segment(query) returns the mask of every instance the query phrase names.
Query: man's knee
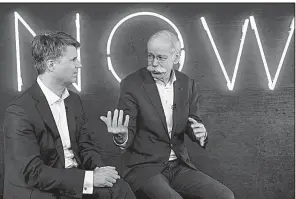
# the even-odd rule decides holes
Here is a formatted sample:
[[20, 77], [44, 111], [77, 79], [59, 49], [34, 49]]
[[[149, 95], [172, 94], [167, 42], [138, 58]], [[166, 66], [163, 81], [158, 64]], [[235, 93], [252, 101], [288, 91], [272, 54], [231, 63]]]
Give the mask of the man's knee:
[[175, 199], [183, 199], [181, 195], [174, 190], [172, 190], [166, 194], [169, 196], [166, 198]]
[[116, 184], [113, 186], [117, 186], [119, 189], [124, 190], [131, 190], [130, 185], [122, 179], [118, 179], [120, 180], [117, 180]]
[[201, 192], [201, 196], [206, 199], [216, 198], [219, 199], [235, 199], [233, 192], [226, 186], [221, 183], [217, 181], [216, 183], [207, 184], [207, 185], [203, 187], [200, 191]]
[[171, 188], [168, 188], [164, 187], [159, 189], [154, 187], [147, 186], [144, 188], [140, 188], [140, 189], [136, 191], [136, 194], [137, 198], [144, 199], [183, 199], [181, 196], [181, 195]]
[[[112, 187], [108, 188], [109, 187], [100, 188], [96, 188], [94, 189], [94, 193], [93, 195], [94, 199], [136, 199], [133, 192], [130, 187], [128, 183], [121, 179], [120, 179], [115, 183], [114, 183]], [[85, 197], [85, 198], [82, 199], [90, 199]]]
[[221, 183], [217, 184], [212, 184], [213, 188], [209, 187], [208, 194], [209, 192], [208, 198], [210, 198], [214, 197], [218, 199], [235, 199], [233, 192], [226, 186]]
[[235, 199], [234, 194], [229, 188], [223, 185], [224, 186], [222, 190], [220, 192], [219, 199]]
[[123, 180], [121, 179], [119, 179], [113, 186], [114, 194], [113, 192], [114, 197], [116, 195], [115, 199], [116, 198], [126, 198], [130, 199], [128, 198], [134, 199], [135, 197], [133, 192], [129, 184]]

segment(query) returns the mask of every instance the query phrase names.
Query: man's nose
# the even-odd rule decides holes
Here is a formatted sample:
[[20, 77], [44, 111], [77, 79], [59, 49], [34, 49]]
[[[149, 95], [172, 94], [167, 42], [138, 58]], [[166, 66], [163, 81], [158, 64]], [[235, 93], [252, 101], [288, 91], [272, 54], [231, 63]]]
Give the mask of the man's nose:
[[158, 66], [158, 61], [156, 57], [153, 59], [152, 65], [155, 67]]

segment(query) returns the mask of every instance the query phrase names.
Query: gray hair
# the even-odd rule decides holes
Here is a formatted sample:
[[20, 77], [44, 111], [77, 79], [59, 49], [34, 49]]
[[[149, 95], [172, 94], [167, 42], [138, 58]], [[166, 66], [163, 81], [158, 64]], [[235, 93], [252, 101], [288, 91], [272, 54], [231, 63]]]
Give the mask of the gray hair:
[[177, 36], [173, 33], [167, 30], [162, 30], [158, 32], [157, 32], [151, 36], [148, 42], [148, 45], [151, 41], [151, 40], [156, 38], [161, 37], [168, 39], [170, 41], [171, 41], [173, 51], [179, 53], [181, 53], [181, 44]]

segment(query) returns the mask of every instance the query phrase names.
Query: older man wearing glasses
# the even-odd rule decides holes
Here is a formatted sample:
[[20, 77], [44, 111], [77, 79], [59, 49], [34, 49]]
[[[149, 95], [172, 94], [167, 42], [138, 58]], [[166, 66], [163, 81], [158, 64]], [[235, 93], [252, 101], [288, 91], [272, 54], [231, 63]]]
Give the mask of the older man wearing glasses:
[[184, 143], [184, 135], [187, 134], [189, 138], [204, 148], [207, 142], [207, 132], [199, 116], [197, 85], [194, 81], [182, 73], [173, 69], [174, 65], [179, 63], [181, 49], [179, 40], [174, 34], [166, 30], [155, 33], [150, 39], [147, 44], [148, 52], [148, 66], [139, 70], [125, 78], [121, 83], [120, 90], [120, 96], [117, 108], [112, 116], [109, 110], [107, 117], [103, 116], [101, 118], [106, 124], [109, 132], [113, 134], [115, 144], [124, 149], [123, 158], [123, 162], [126, 167], [124, 178], [131, 186], [138, 198], [167, 199], [195, 198], [212, 199], [234, 199], [234, 195], [231, 190], [216, 180], [198, 170], [192, 163], [190, 159]]

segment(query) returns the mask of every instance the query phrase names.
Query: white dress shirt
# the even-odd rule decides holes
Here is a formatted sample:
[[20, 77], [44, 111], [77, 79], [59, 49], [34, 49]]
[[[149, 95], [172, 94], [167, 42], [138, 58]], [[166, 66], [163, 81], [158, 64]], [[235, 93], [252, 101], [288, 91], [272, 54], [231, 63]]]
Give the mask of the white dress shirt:
[[[173, 124], [173, 117], [174, 97], [174, 89], [173, 84], [176, 80], [176, 78], [174, 70], [172, 70], [172, 74], [168, 83], [165, 86], [165, 83], [159, 80], [155, 79], [156, 84], [159, 94], [164, 112], [166, 120], [167, 127], [170, 139], [171, 137], [172, 130]], [[170, 161], [177, 159], [177, 158], [173, 150], [171, 149], [169, 160]]]
[[[65, 168], [70, 168], [79, 166], [78, 165], [78, 164], [71, 149], [71, 143], [69, 133], [66, 111], [64, 101], [69, 95], [69, 93], [67, 89], [66, 88], [62, 94], [61, 98], [58, 96], [47, 87], [44, 84], [38, 76], [37, 81], [37, 82], [40, 87], [46, 98], [50, 108], [56, 124], [58, 131], [60, 135], [63, 147], [64, 154], [65, 160]], [[92, 194], [93, 192], [93, 171], [85, 171], [84, 183], [83, 190], [83, 194]]]

